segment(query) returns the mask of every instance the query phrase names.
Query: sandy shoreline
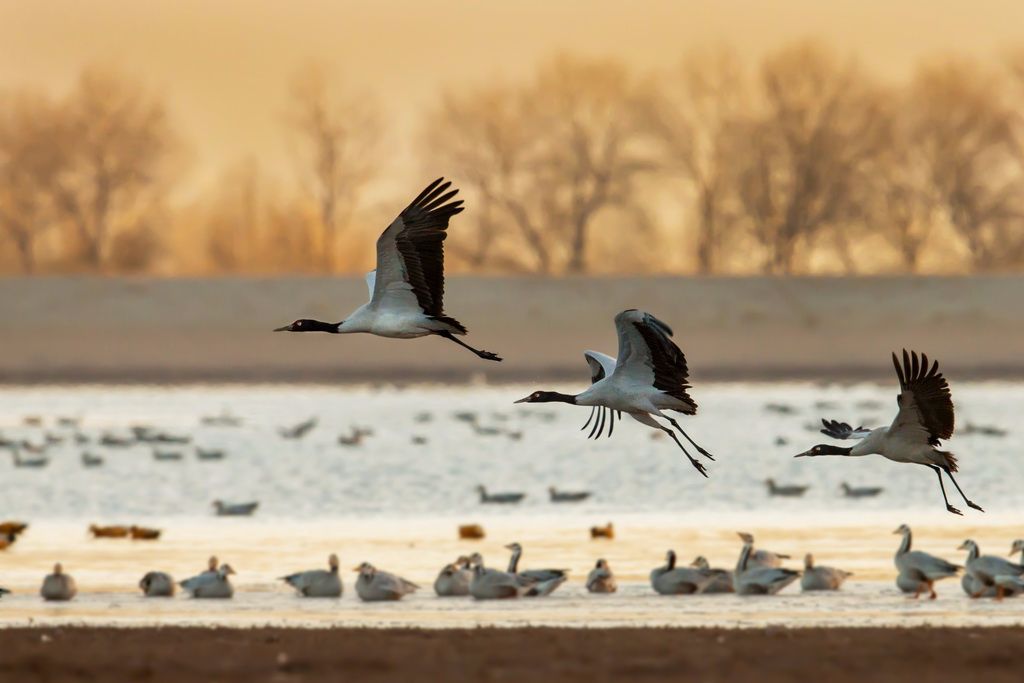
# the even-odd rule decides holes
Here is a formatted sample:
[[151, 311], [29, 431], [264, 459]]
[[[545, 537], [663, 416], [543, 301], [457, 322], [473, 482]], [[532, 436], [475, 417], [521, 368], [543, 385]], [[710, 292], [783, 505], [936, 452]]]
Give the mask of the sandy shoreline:
[[479, 629], [456, 631], [349, 629], [332, 630], [167, 628], [151, 629], [31, 628], [4, 631], [0, 678], [19, 681], [142, 680], [155, 682], [192, 680], [243, 681], [336, 681], [341, 676], [366, 681], [597, 681], [614, 680], [647, 681], [682, 680], [759, 682], [825, 680], [835, 683], [870, 681], [948, 681], [970, 679], [998, 683], [1021, 680], [1015, 655], [1024, 634], [1023, 628], [961, 629], [794, 629], [772, 628], [753, 631], [724, 631], [716, 629]]
[[0, 279], [0, 383], [365, 382], [408, 382], [523, 381], [540, 377], [586, 378], [581, 352], [589, 348], [615, 353], [616, 339], [611, 317], [620, 310], [634, 307], [652, 311], [673, 326], [696, 379], [891, 379], [886, 360], [892, 348], [917, 347], [940, 359], [951, 378], [1024, 377], [1019, 341], [1024, 330], [1024, 276], [819, 278], [542, 278], [461, 276], [448, 279], [445, 308], [470, 328], [469, 343], [503, 354], [505, 363], [487, 363], [441, 339], [403, 341], [354, 336], [274, 334], [270, 330], [302, 316], [335, 321], [366, 301], [362, 278], [258, 277], [191, 279], [64, 277]]

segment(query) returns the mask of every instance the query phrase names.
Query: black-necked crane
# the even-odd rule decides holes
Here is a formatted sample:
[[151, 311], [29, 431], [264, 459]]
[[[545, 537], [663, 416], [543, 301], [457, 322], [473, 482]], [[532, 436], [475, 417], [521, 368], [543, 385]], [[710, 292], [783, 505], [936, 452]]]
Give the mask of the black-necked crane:
[[426, 187], [381, 234], [376, 243], [377, 268], [365, 276], [371, 299], [341, 322], [332, 323], [309, 319], [299, 319], [274, 331], [345, 333], [366, 333], [384, 337], [406, 339], [435, 335], [457, 343], [485, 360], [500, 361], [501, 357], [491, 352], [475, 349], [457, 338], [468, 331], [458, 320], [443, 313], [444, 281], [444, 242], [450, 219], [464, 209], [462, 200], [451, 201], [459, 190], [449, 190], [452, 182], [439, 178]]
[[941, 491], [948, 511], [960, 515], [960, 511], [948, 502], [941, 473], [945, 472], [969, 507], [984, 512], [981, 507], [968, 499], [953, 476], [958, 469], [956, 457], [950, 452], [939, 450], [942, 440], [951, 438], [954, 430], [954, 410], [949, 385], [938, 369], [938, 361], [929, 364], [928, 355], [903, 350], [902, 365], [894, 352], [892, 358], [901, 389], [897, 399], [899, 410], [891, 425], [874, 429], [859, 427], [855, 429], [848, 424], [836, 421], [822, 420], [824, 427], [820, 432], [837, 439], [855, 439], [860, 441], [854, 447], [841, 447], [824, 444], [818, 445], [794, 457], [837, 456], [862, 456], [877, 454], [895, 462], [920, 464], [931, 468], [938, 476]]
[[516, 403], [535, 403], [558, 402], [604, 409], [597, 418], [603, 430], [605, 412], [614, 416], [618, 412], [629, 414], [636, 421], [669, 434], [697, 470], [707, 478], [706, 467], [691, 456], [672, 430], [658, 422], [655, 417], [665, 419], [676, 429], [703, 455], [713, 461], [713, 456], [693, 441], [666, 410], [694, 416], [698, 404], [689, 396], [688, 367], [684, 354], [672, 340], [672, 329], [649, 313], [630, 308], [615, 316], [619, 347], [615, 365], [609, 374], [599, 359], [586, 356], [595, 375], [599, 365], [606, 375], [592, 383], [591, 387], [576, 395], [547, 391], [536, 391]]

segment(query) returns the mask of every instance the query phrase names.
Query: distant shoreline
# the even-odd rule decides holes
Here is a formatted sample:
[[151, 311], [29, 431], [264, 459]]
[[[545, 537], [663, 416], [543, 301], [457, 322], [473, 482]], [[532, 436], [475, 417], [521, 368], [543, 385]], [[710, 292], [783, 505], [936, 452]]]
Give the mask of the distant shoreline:
[[612, 319], [617, 311], [634, 307], [650, 311], [670, 325], [689, 362], [693, 381], [892, 381], [889, 352], [912, 347], [939, 360], [949, 379], [1024, 379], [1024, 276], [1002, 276], [842, 277], [619, 277], [615, 278], [451, 277], [446, 286], [446, 311], [469, 327], [468, 342], [504, 355], [504, 363], [484, 362], [443, 339], [389, 340], [369, 336], [277, 333], [270, 331], [301, 316], [336, 321], [365, 301], [365, 283], [356, 277], [259, 277], [170, 279], [118, 277], [0, 278], [0, 384], [82, 383], [165, 384], [285, 382], [331, 384], [369, 383], [586, 381], [585, 348], [615, 354], [617, 341]]

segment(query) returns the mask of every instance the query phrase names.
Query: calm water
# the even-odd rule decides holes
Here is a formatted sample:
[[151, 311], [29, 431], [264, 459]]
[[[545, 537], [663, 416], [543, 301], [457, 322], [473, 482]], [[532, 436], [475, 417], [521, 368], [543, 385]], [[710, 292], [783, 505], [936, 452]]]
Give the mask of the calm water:
[[[953, 580], [941, 584], [939, 601], [916, 604], [900, 596], [892, 585], [893, 528], [905, 521], [914, 525], [918, 547], [960, 561], [959, 542], [973, 536], [986, 552], [1005, 555], [1013, 538], [1024, 537], [1024, 477], [1018, 455], [1024, 445], [1016, 417], [1024, 410], [1024, 385], [957, 383], [958, 422], [1003, 427], [1004, 438], [968, 433], [949, 442], [961, 461], [960, 483], [988, 512], [957, 518], [944, 512], [934, 477], [928, 470], [872, 458], [792, 459], [792, 455], [827, 439], [812, 430], [820, 415], [874, 426], [891, 420], [895, 404], [892, 387], [722, 384], [699, 388], [700, 417], [684, 418], [684, 428], [718, 457], [704, 481], [672, 444], [629, 420], [618, 425], [612, 438], [589, 442], [579, 430], [590, 411], [569, 406], [518, 406], [511, 403], [538, 386], [390, 389], [262, 386], [165, 388], [48, 387], [0, 389], [0, 435], [41, 444], [45, 432], [71, 435], [75, 429], [54, 427], [56, 416], [81, 417], [80, 431], [94, 441], [105, 432], [125, 435], [137, 423], [194, 438], [191, 446], [161, 446], [185, 454], [181, 462], [156, 462], [149, 447], [109, 448], [62, 443], [48, 449], [45, 469], [16, 468], [0, 450], [0, 518], [27, 519], [33, 527], [11, 550], [0, 553], [0, 584], [17, 591], [0, 602], [0, 624], [40, 621], [195, 622], [464, 626], [479, 623], [642, 624], [1018, 623], [1021, 602], [969, 601]], [[731, 596], [666, 599], [650, 594], [645, 577], [671, 546], [685, 559], [703, 553], [717, 566], [731, 566], [739, 549], [735, 530], [756, 532], [760, 545], [792, 554], [795, 568], [804, 552], [857, 573], [841, 595], [803, 596], [794, 585], [775, 599], [741, 599]], [[490, 604], [434, 599], [430, 587], [438, 568], [458, 554], [479, 550], [495, 565], [508, 561], [502, 545], [516, 539], [526, 546], [525, 565], [569, 567], [574, 578], [548, 601]], [[396, 605], [361, 605], [348, 580], [342, 601], [299, 601], [274, 577], [322, 564], [330, 551], [339, 552], [345, 569], [365, 559], [422, 583], [425, 591]], [[159, 567], [181, 578], [201, 569], [214, 551], [238, 570], [236, 599], [228, 602], [144, 601], [132, 591], [142, 573]], [[43, 573], [59, 558], [77, 578], [82, 595], [68, 606], [43, 605], [34, 594]], [[165, 529], [158, 543], [87, 539], [85, 527], [90, 523], [140, 523]], [[581, 584], [594, 559], [607, 556], [623, 585], [615, 596], [587, 596]], [[213, 499], [261, 501], [253, 519], [214, 518], [208, 506]], [[476, 485], [528, 494], [518, 507], [480, 506], [473, 489]], [[576, 505], [552, 505], [545, 492], [549, 485], [594, 491], [592, 500]], [[768, 498], [763, 481], [767, 477], [812, 487], [802, 499]], [[852, 501], [838, 493], [841, 481], [887, 488], [877, 499]], [[300, 441], [282, 439], [277, 429], [316, 415], [319, 425]], [[454, 527], [467, 521], [483, 524], [489, 535], [483, 542], [458, 542]], [[239, 427], [202, 426], [199, 418], [226, 410], [242, 419]], [[360, 446], [340, 447], [336, 439], [355, 425], [374, 430]], [[614, 520], [618, 534], [614, 542], [591, 542], [587, 528]], [[193, 445], [226, 450], [223, 461], [199, 462]], [[106, 458], [103, 467], [84, 469], [78, 458], [84, 447]], [[43, 429], [22, 424], [30, 414], [43, 417]], [[472, 412], [480, 429], [457, 417]]]

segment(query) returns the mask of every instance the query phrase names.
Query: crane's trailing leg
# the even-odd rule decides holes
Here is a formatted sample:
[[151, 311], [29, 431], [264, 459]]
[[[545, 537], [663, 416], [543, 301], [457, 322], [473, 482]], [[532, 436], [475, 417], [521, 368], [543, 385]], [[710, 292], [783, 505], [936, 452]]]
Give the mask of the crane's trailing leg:
[[984, 512], [983, 508], [968, 499], [953, 476], [950, 469], [947, 467], [943, 468], [947, 475], [954, 485], [968, 506], [979, 511]]
[[707, 478], [708, 476], [705, 467], [691, 456], [671, 429], [660, 427], [665, 433], [669, 434], [684, 453], [691, 463], [698, 471], [702, 475]]
[[936, 472], [944, 500], [946, 504], [947, 511], [958, 515], [962, 515], [961, 511], [950, 504], [946, 495], [942, 478], [942, 469], [934, 465], [927, 465]]
[[496, 354], [488, 351], [479, 350], [472, 347], [462, 341], [446, 330], [436, 332], [437, 335], [452, 341], [465, 348], [471, 351], [479, 357], [486, 360], [496, 361], [500, 362], [503, 359]]
[[670, 417], [666, 417], [669, 421], [695, 448], [699, 453], [711, 460], [714, 461], [715, 459], [709, 452], [704, 449], [688, 436], [675, 419]]
[[588, 419], [585, 423], [581, 428], [580, 431], [584, 431], [590, 424], [593, 419], [598, 408], [596, 406], [591, 408], [592, 410]]

